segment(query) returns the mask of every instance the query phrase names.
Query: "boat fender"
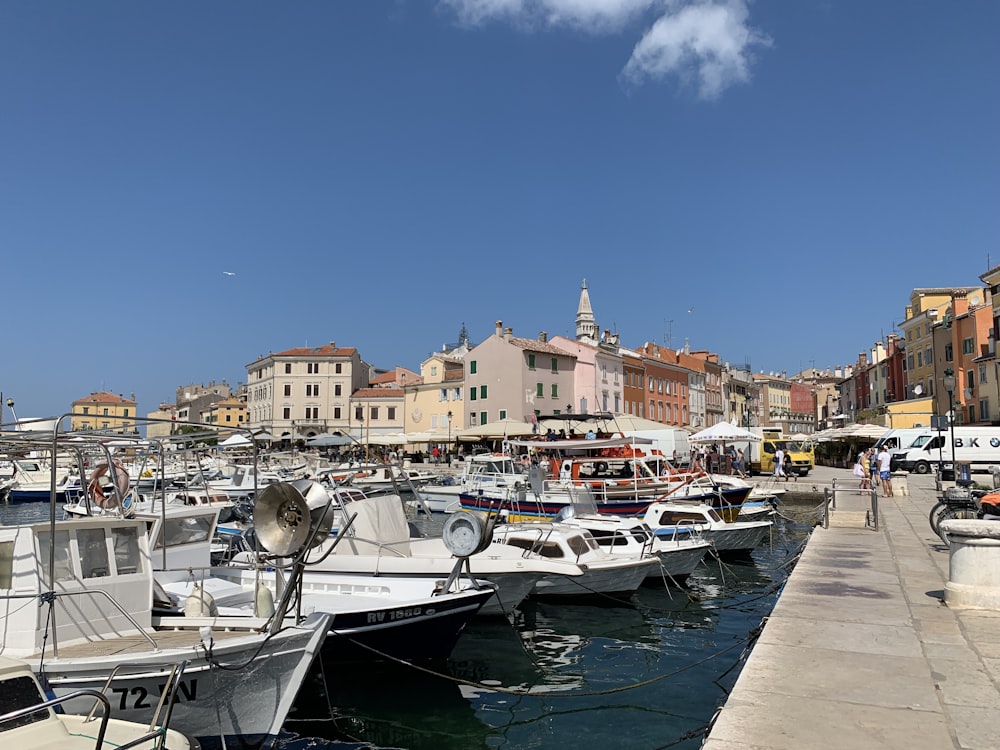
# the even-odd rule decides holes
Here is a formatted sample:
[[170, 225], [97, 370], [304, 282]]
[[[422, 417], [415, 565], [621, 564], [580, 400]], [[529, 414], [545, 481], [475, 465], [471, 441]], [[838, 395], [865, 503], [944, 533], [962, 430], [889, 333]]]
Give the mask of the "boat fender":
[[209, 592], [204, 591], [200, 584], [196, 583], [185, 602], [184, 613], [186, 617], [214, 617], [218, 615], [218, 610], [214, 598]]
[[274, 615], [275, 609], [273, 595], [270, 589], [261, 581], [257, 581], [256, 585], [255, 600], [255, 616], [262, 618], [269, 618]]

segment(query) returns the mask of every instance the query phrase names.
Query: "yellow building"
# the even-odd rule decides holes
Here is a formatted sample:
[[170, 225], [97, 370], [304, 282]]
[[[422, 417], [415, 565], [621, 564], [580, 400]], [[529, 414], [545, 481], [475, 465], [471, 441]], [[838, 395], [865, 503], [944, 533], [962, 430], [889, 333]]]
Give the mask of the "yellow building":
[[248, 419], [248, 414], [246, 404], [236, 397], [230, 397], [210, 405], [205, 410], [201, 412], [200, 421], [217, 427], [223, 435], [228, 428], [241, 428], [246, 426]]
[[136, 403], [134, 399], [106, 392], [98, 392], [72, 402], [71, 430], [98, 430], [118, 434], [137, 434], [135, 421], [136, 415]]

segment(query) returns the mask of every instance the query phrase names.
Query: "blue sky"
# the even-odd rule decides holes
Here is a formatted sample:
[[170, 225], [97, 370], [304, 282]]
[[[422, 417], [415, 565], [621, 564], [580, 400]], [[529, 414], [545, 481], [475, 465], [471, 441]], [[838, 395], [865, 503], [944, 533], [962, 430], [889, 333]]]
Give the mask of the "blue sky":
[[498, 319], [522, 336], [572, 334], [581, 281], [586, 277], [597, 321], [634, 348], [646, 341], [717, 351], [724, 360], [771, 372], [850, 363], [899, 322], [912, 287], [978, 284], [978, 275], [1000, 261], [999, 6], [994, 0], [770, 1], [612, 0], [487, 0], [323, 2], [7, 2], [0, 5], [0, 262], [6, 325], [0, 391], [16, 400], [18, 417], [55, 415], [94, 390], [136, 395], [143, 414], [191, 381], [245, 381], [245, 364], [270, 351], [329, 342], [355, 347], [375, 366], [412, 368], [467, 327], [475, 342], [491, 334]]

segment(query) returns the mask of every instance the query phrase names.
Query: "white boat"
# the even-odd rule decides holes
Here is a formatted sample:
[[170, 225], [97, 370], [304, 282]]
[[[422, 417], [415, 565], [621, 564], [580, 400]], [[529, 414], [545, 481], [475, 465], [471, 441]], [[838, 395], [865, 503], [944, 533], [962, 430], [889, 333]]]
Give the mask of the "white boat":
[[709, 542], [697, 535], [686, 534], [669, 536], [657, 536], [641, 519], [597, 513], [596, 507], [578, 503], [556, 516], [555, 523], [587, 530], [594, 538], [600, 547], [611, 554], [632, 557], [651, 554], [659, 559], [659, 566], [648, 569], [647, 580], [669, 581], [679, 584], [683, 583], [712, 548]]
[[[385, 655], [409, 661], [438, 660], [448, 657], [466, 624], [494, 594], [494, 588], [487, 582], [465, 578], [443, 586], [447, 574], [424, 578], [325, 571], [309, 565], [308, 559], [323, 556], [326, 547], [320, 546], [308, 553], [300, 578], [301, 594], [289, 606], [333, 615], [330, 632], [322, 648], [322, 658], [328, 662], [365, 661]], [[136, 515], [146, 521], [155, 544], [156, 579], [167, 598], [160, 605], [161, 612], [181, 614], [189, 597], [207, 595], [223, 623], [228, 617], [250, 616], [259, 611], [261, 587], [273, 593], [289, 586], [281, 560], [250, 549], [236, 555], [228, 566], [210, 567], [211, 544], [215, 533], [217, 509], [205, 506], [170, 505], [147, 515], [140, 511]], [[298, 494], [316, 499], [326, 494], [315, 481], [300, 480], [290, 485], [283, 483], [265, 489], [256, 502], [257, 535], [267, 540], [285, 536], [285, 529], [296, 524], [288, 520], [305, 512], [282, 502], [284, 497]]]
[[418, 489], [437, 477], [437, 474], [395, 464], [365, 464], [352, 467], [324, 470], [318, 480], [328, 480], [324, 483], [331, 486], [338, 484], [349, 484], [359, 488], [368, 494], [379, 493], [397, 493]]
[[457, 477], [441, 477], [422, 486], [419, 490], [419, 499], [410, 502], [412, 506], [420, 507], [421, 503], [433, 512], [454, 512], [461, 507], [461, 492], [478, 494], [485, 493], [494, 497], [499, 492], [527, 482], [526, 467], [520, 463], [516, 463], [510, 453], [484, 453], [470, 455], [465, 458], [462, 473]]
[[[166, 680], [173, 666], [184, 663], [171, 725], [202, 742], [225, 737], [228, 747], [257, 746], [276, 737], [298, 689], [329, 630], [330, 615], [314, 613], [297, 624], [276, 623], [270, 629], [266, 618], [154, 617], [151, 612], [154, 584], [146, 521], [104, 516], [59, 521], [54, 527], [48, 523], [0, 527], [0, 580], [11, 581], [5, 594], [0, 594], [0, 654], [30, 660], [58, 697], [82, 689], [106, 691], [120, 719], [149, 723]], [[74, 699], [67, 703], [68, 712], [88, 712], [93, 701]]]
[[[51, 462], [47, 459], [33, 458], [24, 458], [12, 460], [13, 470], [8, 487], [8, 499], [12, 502], [48, 502], [52, 496], [53, 474]], [[57, 501], [66, 500], [66, 490], [68, 486], [79, 486], [79, 476], [67, 466], [56, 465], [55, 482]]]
[[534, 596], [585, 597], [630, 594], [636, 591], [653, 569], [659, 570], [659, 559], [655, 555], [643, 554], [637, 556], [612, 554], [602, 549], [588, 530], [580, 528], [571, 528], [555, 523], [515, 523], [498, 525], [493, 529], [493, 543], [489, 549], [504, 545], [520, 550], [526, 559], [560, 560], [578, 565], [584, 569], [584, 576], [572, 577], [548, 575], [536, 583]]
[[5, 741], [5, 747], [26, 750], [33, 748], [51, 748], [61, 750], [96, 750], [101, 747], [120, 747], [127, 744], [138, 750], [187, 750], [199, 747], [182, 734], [157, 723], [152, 726], [113, 718], [113, 709], [107, 697], [97, 692], [77, 697], [89, 699], [94, 709], [83, 716], [58, 712], [68, 698], [47, 698], [29, 664], [22, 661], [0, 656], [0, 735]]
[[287, 478], [274, 471], [268, 470], [262, 470], [254, 465], [237, 465], [229, 478], [208, 481], [207, 486], [211, 491], [224, 493], [231, 499], [252, 498], [267, 486], [284, 481]]
[[643, 517], [644, 523], [649, 526], [658, 537], [673, 539], [685, 535], [697, 535], [710, 542], [715, 552], [719, 554], [737, 554], [746, 553], [758, 546], [769, 533], [773, 525], [771, 521], [741, 521], [725, 522], [715, 509], [703, 503], [679, 500], [657, 502], [650, 505]]
[[[333, 554], [325, 556], [333, 541], [326, 541], [309, 556], [321, 559], [310, 567], [310, 573], [366, 574], [380, 579], [386, 576], [400, 576], [439, 582], [448, 578], [455, 568], [456, 559], [442, 538], [412, 538], [400, 497], [393, 495], [366, 497], [355, 488], [340, 487], [330, 491], [335, 495], [341, 517], [355, 515], [353, 522], [333, 549]], [[486, 550], [469, 556], [465, 572], [468, 578], [490, 581], [496, 588], [496, 594], [486, 602], [479, 613], [483, 615], [508, 614], [529, 595], [542, 577], [552, 575], [583, 577], [586, 571], [575, 563], [528, 558], [520, 550], [491, 544]]]

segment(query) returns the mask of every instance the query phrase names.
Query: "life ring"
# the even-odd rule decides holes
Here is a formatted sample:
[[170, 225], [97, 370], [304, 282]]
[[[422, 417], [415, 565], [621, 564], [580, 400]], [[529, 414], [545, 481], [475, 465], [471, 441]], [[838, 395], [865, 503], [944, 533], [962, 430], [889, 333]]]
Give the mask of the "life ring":
[[[107, 461], [96, 466], [90, 478], [88, 486], [88, 493], [99, 508], [106, 509], [116, 507], [118, 502], [118, 496], [124, 497], [127, 493], [130, 485], [128, 472], [120, 463], [112, 462], [110, 469]], [[109, 478], [114, 486], [110, 495], [105, 494], [104, 487], [100, 481], [101, 477], [108, 475], [111, 470]], [[114, 491], [115, 487], [118, 491], [116, 495]]]

